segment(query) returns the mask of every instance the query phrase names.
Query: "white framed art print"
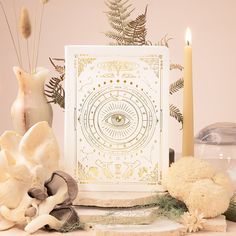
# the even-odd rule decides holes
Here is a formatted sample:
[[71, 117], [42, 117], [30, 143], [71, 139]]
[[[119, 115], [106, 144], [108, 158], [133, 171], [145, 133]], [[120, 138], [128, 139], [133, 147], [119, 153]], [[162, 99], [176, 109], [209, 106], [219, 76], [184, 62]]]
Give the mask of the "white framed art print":
[[69, 173], [73, 173], [78, 182], [80, 191], [162, 191], [161, 180], [169, 164], [168, 130], [169, 108], [168, 98], [169, 94], [169, 84], [168, 80], [169, 62], [168, 48], [155, 46], [79, 46], [66, 46], [66, 67], [65, 90], [66, 94], [65, 107], [65, 159]]

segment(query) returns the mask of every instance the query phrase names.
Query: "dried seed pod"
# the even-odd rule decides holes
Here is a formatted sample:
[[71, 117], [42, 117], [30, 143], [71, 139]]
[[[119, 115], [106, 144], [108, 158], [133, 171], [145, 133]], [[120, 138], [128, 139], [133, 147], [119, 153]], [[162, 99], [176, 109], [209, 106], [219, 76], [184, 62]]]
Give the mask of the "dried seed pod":
[[19, 26], [20, 30], [20, 31], [22, 35], [25, 39], [29, 38], [31, 34], [31, 23], [28, 10], [26, 7], [23, 7], [21, 11], [20, 18]]
[[46, 192], [39, 188], [33, 188], [29, 189], [28, 193], [30, 197], [34, 198], [38, 200], [42, 200], [41, 201], [45, 200], [48, 196]]

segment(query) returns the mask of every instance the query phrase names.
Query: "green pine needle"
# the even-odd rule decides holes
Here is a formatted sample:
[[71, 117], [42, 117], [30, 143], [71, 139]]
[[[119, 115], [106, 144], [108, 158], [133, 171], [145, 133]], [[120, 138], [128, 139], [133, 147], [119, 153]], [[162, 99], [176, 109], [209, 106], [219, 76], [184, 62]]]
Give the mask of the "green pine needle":
[[159, 216], [164, 216], [168, 218], [173, 220], [177, 220], [184, 212], [188, 211], [188, 210], [185, 204], [182, 202], [174, 198], [169, 195], [165, 195], [157, 198], [156, 205], [159, 206], [160, 212], [159, 211]]

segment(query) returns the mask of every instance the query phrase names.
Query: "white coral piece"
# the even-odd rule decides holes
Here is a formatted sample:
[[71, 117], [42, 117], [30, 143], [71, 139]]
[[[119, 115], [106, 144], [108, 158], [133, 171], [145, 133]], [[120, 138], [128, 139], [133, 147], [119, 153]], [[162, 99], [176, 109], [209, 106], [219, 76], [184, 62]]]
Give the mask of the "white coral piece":
[[204, 218], [204, 214], [203, 213], [199, 213], [198, 210], [197, 210], [190, 212], [186, 212], [182, 215], [181, 219], [181, 223], [186, 227], [187, 232], [191, 233], [192, 232], [196, 232], [202, 230], [206, 221]]

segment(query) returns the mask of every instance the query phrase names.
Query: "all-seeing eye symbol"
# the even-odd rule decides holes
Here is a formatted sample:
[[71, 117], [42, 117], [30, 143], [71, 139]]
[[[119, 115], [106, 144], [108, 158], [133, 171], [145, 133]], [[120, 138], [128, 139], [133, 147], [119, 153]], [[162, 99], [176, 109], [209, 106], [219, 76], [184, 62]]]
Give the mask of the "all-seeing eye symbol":
[[82, 117], [84, 121], [82, 124], [82, 131], [84, 134], [86, 139], [90, 142], [92, 146], [96, 146], [100, 150], [112, 152], [124, 152], [140, 148], [147, 144], [153, 133], [155, 125], [154, 121], [155, 113], [152, 102], [150, 100], [142, 91], [138, 92], [137, 90], [131, 91], [125, 88], [119, 89], [113, 89], [107, 88], [105, 89], [90, 95], [82, 110]]
[[116, 129], [121, 129], [126, 128], [130, 125], [130, 121], [131, 117], [127, 114], [117, 113], [113, 114], [109, 114], [104, 118], [104, 122], [110, 127]]

